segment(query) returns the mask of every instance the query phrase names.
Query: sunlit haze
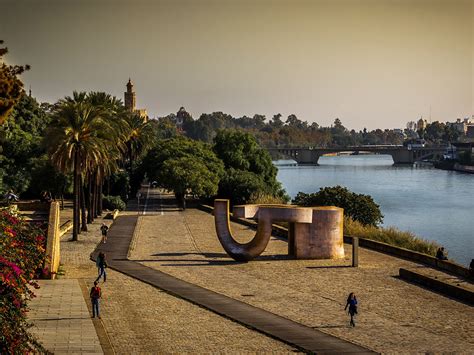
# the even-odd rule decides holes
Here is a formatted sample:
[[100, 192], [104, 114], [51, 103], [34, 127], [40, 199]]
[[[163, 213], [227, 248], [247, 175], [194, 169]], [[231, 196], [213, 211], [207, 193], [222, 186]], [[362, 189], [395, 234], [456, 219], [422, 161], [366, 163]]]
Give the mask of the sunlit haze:
[[30, 64], [32, 69], [23, 76], [26, 89], [31, 86], [33, 94], [38, 100], [52, 102], [77, 90], [106, 91], [122, 99], [128, 77], [134, 81], [138, 108], [146, 108], [151, 117], [167, 115], [183, 106], [197, 119], [202, 112], [224, 111], [235, 116], [265, 114], [269, 120], [276, 112], [286, 116], [293, 113], [301, 119], [327, 126], [338, 116], [346, 127], [358, 130], [364, 128], [403, 128], [408, 120], [417, 120], [421, 115], [428, 120], [450, 121], [473, 115], [474, 91], [474, 17], [473, 0], [300, 0], [272, 1], [208, 0], [168, 1], [136, 0], [132, 1], [90, 0], [77, 1], [51, 0], [0, 0], [0, 37], [9, 48], [8, 61], [15, 64]]

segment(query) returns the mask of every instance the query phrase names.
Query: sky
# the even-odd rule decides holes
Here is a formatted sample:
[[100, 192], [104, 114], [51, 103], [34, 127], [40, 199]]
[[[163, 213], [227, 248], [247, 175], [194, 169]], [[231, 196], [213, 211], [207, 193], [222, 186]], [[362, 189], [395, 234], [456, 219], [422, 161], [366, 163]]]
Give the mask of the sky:
[[408, 121], [423, 118], [445, 122], [474, 114], [474, 0], [132, 0], [0, 0], [0, 37], [10, 49], [5, 61], [11, 64], [30, 64], [32, 69], [21, 76], [25, 84], [39, 101], [54, 102], [76, 90], [108, 92], [122, 99], [126, 83], [131, 77], [137, 96], [137, 108], [146, 108], [151, 117], [168, 115], [183, 106], [197, 119], [202, 114], [221, 110], [234, 116], [264, 114], [269, 119], [276, 113], [297, 115], [299, 119], [329, 127], [338, 117], [348, 129], [404, 128]]

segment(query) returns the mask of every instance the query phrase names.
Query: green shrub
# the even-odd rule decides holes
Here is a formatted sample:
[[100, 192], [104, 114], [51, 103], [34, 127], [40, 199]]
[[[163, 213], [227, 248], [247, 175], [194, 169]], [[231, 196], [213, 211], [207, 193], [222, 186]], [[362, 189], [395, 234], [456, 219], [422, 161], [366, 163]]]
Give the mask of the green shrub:
[[119, 197], [121, 196], [103, 196], [103, 206], [104, 208], [109, 210], [113, 210], [117, 209], [121, 211], [125, 209], [126, 205], [124, 201]]
[[350, 217], [354, 220], [366, 225], [375, 226], [383, 221], [383, 217], [379, 205], [375, 203], [371, 196], [362, 194], [357, 194], [350, 191], [347, 188], [339, 186], [329, 187], [321, 188], [319, 192], [308, 194], [301, 192], [299, 192], [293, 201], [294, 204], [305, 206], [336, 206], [344, 209], [344, 215]]
[[344, 219], [344, 234], [350, 236], [369, 239], [404, 248], [430, 255], [435, 256], [436, 250], [440, 247], [437, 243], [420, 238], [410, 232], [401, 231], [393, 227], [384, 228], [364, 225], [359, 222], [353, 220], [347, 216]]

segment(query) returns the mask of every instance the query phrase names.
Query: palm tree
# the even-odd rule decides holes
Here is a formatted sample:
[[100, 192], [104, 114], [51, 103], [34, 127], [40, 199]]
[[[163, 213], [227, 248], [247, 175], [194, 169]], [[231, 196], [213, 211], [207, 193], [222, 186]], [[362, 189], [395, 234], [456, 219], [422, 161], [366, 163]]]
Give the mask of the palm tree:
[[93, 194], [90, 197], [90, 208], [88, 216], [88, 220], [96, 217], [102, 213], [102, 191], [104, 180], [109, 177], [114, 172], [118, 170], [118, 162], [121, 156], [126, 150], [125, 138], [128, 126], [125, 119], [128, 113], [125, 108], [121, 100], [103, 92], [92, 92], [88, 94], [88, 100], [92, 105], [102, 107], [108, 124], [111, 127], [108, 133], [108, 137], [103, 137], [110, 143], [106, 148], [106, 157], [99, 166], [95, 167], [89, 185]]
[[73, 98], [68, 97], [58, 102], [55, 106], [51, 127], [46, 136], [46, 143], [53, 164], [60, 170], [64, 172], [73, 172], [74, 179], [73, 196], [73, 241], [78, 240], [80, 218], [79, 213], [80, 190], [81, 174], [87, 174], [95, 166], [99, 166], [106, 158], [107, 147], [110, 140], [106, 138], [114, 131], [105, 118], [106, 116], [102, 107], [93, 105], [88, 101], [85, 93], [74, 92]]
[[153, 130], [150, 121], [144, 121], [143, 118], [136, 114], [130, 114], [130, 113], [124, 117], [126, 122], [125, 135], [123, 138], [126, 145], [126, 150], [130, 176], [132, 175], [133, 169], [133, 161], [143, 155], [150, 146], [153, 138]]

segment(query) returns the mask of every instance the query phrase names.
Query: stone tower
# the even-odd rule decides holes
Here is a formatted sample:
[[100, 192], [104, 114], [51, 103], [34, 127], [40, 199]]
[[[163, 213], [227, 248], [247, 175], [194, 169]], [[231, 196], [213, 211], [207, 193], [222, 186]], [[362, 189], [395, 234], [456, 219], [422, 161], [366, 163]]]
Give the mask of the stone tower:
[[136, 103], [136, 95], [134, 91], [133, 90], [133, 84], [129, 77], [129, 80], [127, 84], [126, 83], [127, 90], [124, 94], [124, 99], [125, 107], [129, 112], [133, 112], [135, 111]]

